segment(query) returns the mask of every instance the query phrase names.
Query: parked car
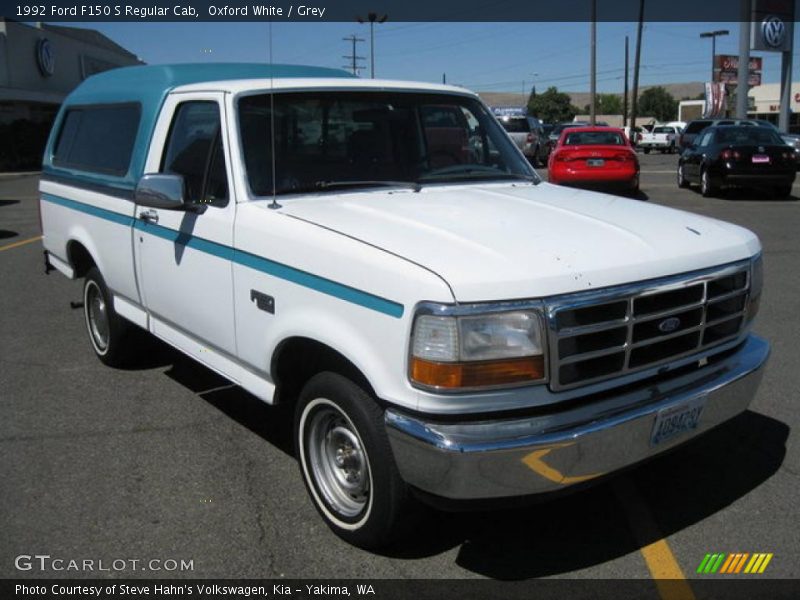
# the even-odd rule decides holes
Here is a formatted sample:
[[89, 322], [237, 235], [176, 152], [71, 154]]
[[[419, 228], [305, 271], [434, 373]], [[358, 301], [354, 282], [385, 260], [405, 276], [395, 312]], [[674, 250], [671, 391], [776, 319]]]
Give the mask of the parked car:
[[680, 134], [680, 129], [674, 126], [655, 126], [651, 132], [644, 133], [638, 141], [638, 146], [642, 148], [644, 153], [648, 155], [651, 150], [658, 150], [662, 153], [675, 153], [677, 138]]
[[547, 156], [549, 157], [561, 136], [562, 133], [565, 129], [588, 126], [588, 123], [584, 122], [565, 122], [553, 125], [548, 136], [547, 147]]
[[777, 132], [775, 125], [768, 121], [757, 119], [699, 119], [689, 122], [681, 133], [678, 138], [678, 148], [681, 152], [691, 145], [698, 134], [706, 128], [715, 125], [732, 125], [751, 126], [767, 128]]
[[509, 136], [523, 153], [534, 165], [538, 164], [541, 152], [540, 121], [533, 117], [527, 115], [526, 109], [510, 107], [494, 107], [492, 111]]
[[553, 183], [582, 186], [618, 187], [632, 193], [638, 192], [639, 186], [639, 162], [635, 153], [621, 129], [606, 127], [575, 127], [564, 130], [548, 161], [548, 181]]
[[798, 168], [800, 168], [800, 135], [796, 134], [784, 133], [780, 133], [781, 137], [783, 141], [793, 149], [796, 163]]
[[796, 162], [794, 150], [785, 144], [778, 133], [771, 128], [751, 125], [716, 125], [705, 129], [695, 143], [687, 148], [680, 157], [677, 172], [678, 187], [687, 187], [694, 183], [700, 183], [703, 196], [712, 196], [725, 187], [770, 187], [777, 198], [790, 196], [796, 173]]
[[[294, 418], [271, 415], [293, 438], [300, 473], [314, 507], [334, 533], [361, 547], [381, 546], [408, 529], [405, 518], [415, 501], [484, 501], [556, 491], [628, 467], [677, 446], [745, 411], [759, 386], [770, 345], [751, 331], [762, 287], [761, 245], [751, 231], [698, 215], [543, 183], [478, 96], [462, 88], [425, 83], [363, 80], [339, 70], [289, 65], [210, 64], [121, 67], [88, 77], [63, 100], [44, 153], [39, 193], [46, 268], [83, 281], [83, 318], [91, 347], [103, 364], [120, 365], [141, 350], [128, 336], [135, 326], [147, 331], [268, 403], [283, 403]], [[268, 477], [280, 512], [280, 472]]]

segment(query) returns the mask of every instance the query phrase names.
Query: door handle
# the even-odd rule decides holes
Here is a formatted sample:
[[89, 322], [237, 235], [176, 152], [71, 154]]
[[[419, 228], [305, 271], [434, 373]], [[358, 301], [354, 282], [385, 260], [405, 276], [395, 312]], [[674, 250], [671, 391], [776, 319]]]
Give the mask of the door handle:
[[138, 215], [141, 220], [151, 223], [158, 223], [159, 219], [158, 214], [155, 210], [142, 210]]

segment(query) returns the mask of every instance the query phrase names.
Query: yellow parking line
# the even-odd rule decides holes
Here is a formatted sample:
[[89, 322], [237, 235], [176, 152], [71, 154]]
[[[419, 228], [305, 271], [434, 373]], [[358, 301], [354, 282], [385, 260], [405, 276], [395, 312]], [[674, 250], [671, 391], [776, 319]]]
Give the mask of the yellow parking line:
[[661, 600], [697, 600], [667, 541], [660, 532], [644, 501], [628, 477], [620, 477], [615, 483], [615, 493], [623, 506], [634, 536], [640, 547], [640, 551], [654, 580]]
[[42, 239], [41, 235], [16, 242], [4, 246], [0, 246], [0, 252], [18, 247], [34, 242], [38, 241]]

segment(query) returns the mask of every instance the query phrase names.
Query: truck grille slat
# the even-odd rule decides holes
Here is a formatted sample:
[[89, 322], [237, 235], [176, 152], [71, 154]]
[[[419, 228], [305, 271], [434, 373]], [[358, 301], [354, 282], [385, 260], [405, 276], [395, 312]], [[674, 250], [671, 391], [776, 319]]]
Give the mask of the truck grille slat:
[[744, 326], [749, 296], [749, 263], [741, 263], [708, 271], [592, 292], [567, 295], [546, 301], [549, 328], [551, 355], [551, 388], [560, 390], [600, 381], [666, 363], [677, 358], [689, 356], [739, 336]]

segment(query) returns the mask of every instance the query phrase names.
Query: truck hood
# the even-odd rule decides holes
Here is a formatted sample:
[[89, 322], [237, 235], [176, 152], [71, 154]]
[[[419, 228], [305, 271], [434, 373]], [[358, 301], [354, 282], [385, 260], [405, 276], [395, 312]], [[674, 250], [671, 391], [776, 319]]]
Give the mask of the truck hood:
[[429, 186], [418, 192], [402, 189], [388, 191], [371, 189], [341, 194], [321, 194], [312, 198], [281, 199], [284, 214], [330, 229], [397, 255], [435, 272], [447, 282], [458, 302], [541, 297], [608, 286], [701, 269], [750, 257], [761, 249], [757, 237], [746, 229], [713, 219], [644, 202], [547, 184], [506, 184]]

